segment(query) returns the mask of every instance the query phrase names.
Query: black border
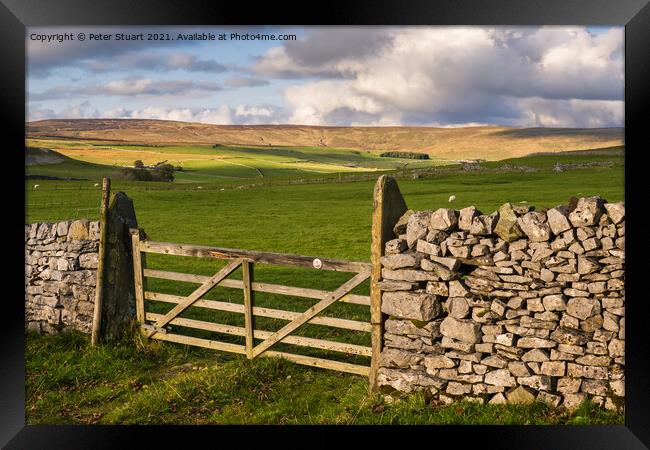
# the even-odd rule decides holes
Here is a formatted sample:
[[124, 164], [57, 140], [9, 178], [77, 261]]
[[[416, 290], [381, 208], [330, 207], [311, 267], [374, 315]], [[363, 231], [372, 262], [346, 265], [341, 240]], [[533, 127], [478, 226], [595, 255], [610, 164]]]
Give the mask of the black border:
[[[252, 25], [266, 24], [297, 25], [625, 25], [625, 139], [626, 143], [625, 188], [628, 242], [641, 243], [639, 200], [644, 191], [642, 153], [648, 151], [647, 127], [643, 121], [650, 109], [650, 50], [650, 6], [646, 0], [501, 0], [497, 1], [463, 0], [403, 0], [399, 2], [384, 0], [305, 2], [284, 5], [268, 0], [262, 3], [189, 0], [174, 2], [170, 0], [63, 0], [46, 2], [34, 0], [0, 0], [1, 113], [5, 130], [3, 142], [4, 158], [10, 157], [7, 168], [22, 165], [22, 152], [16, 151], [24, 146], [25, 76], [25, 26], [87, 25], [199, 25], [203, 24]], [[402, 445], [411, 445], [414, 437], [425, 445], [436, 446], [449, 439], [456, 445], [477, 445], [481, 448], [628, 449], [650, 447], [650, 393], [646, 388], [650, 365], [649, 338], [643, 334], [648, 302], [641, 294], [641, 278], [646, 260], [641, 259], [641, 244], [627, 248], [627, 258], [633, 262], [626, 269], [626, 289], [632, 301], [627, 304], [626, 385], [626, 426], [568, 426], [364, 427], [327, 427], [326, 432], [332, 436], [324, 444], [345, 443], [363, 430], [362, 441], [373, 437], [385, 440], [388, 432], [405, 431], [400, 438]], [[211, 447], [226, 444], [234, 434], [251, 430], [242, 427], [25, 426], [24, 308], [21, 264], [8, 265], [4, 278], [11, 281], [11, 295], [4, 295], [0, 347], [0, 443], [8, 448], [107, 448], [135, 446], [136, 437], [145, 439], [147, 445], [170, 444], [179, 439], [205, 439]], [[16, 176], [9, 198], [19, 205], [16, 215], [24, 214], [24, 180], [21, 172], [8, 170]], [[325, 431], [322, 427], [256, 427], [251, 437], [259, 438], [271, 431], [307, 431], [306, 436]], [[22, 224], [14, 218], [10, 234], [15, 246], [8, 261], [23, 257]], [[311, 445], [314, 440], [292, 441], [294, 445]], [[263, 443], [291, 444], [284, 438]], [[239, 440], [240, 445], [247, 445], [247, 440]]]

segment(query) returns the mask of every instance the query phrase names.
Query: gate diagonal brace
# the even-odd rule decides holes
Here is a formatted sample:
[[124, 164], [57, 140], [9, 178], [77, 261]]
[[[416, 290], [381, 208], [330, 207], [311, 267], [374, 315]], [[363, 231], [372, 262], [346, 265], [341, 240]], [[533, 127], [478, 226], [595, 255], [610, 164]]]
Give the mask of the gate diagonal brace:
[[186, 309], [198, 300], [210, 290], [218, 284], [240, 266], [244, 260], [240, 258], [232, 261], [224, 267], [206, 282], [200, 286], [181, 303], [176, 306], [156, 322], [151, 329], [145, 331], [145, 336], [148, 338], [156, 333]]
[[273, 345], [283, 339], [299, 327], [311, 319], [351, 291], [353, 289], [370, 277], [370, 270], [364, 270], [356, 275], [316, 304], [262, 342], [253, 348], [253, 357], [257, 357]]

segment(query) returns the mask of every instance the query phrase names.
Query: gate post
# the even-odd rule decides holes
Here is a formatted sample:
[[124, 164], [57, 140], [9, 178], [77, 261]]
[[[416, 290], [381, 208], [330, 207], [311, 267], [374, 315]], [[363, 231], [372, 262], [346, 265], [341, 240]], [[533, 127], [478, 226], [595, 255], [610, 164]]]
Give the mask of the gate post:
[[393, 237], [393, 228], [401, 216], [407, 211], [407, 207], [395, 179], [382, 174], [378, 179], [375, 185], [373, 201], [371, 259], [372, 268], [371, 277], [371, 307], [371, 323], [372, 329], [371, 336], [372, 354], [369, 381], [371, 391], [377, 391], [377, 374], [380, 354], [382, 349], [383, 337], [383, 324], [381, 308], [381, 291], [377, 285], [381, 277], [381, 258], [384, 254], [385, 243]]
[[141, 333], [143, 331], [142, 327], [145, 323], [144, 290], [143, 262], [144, 256], [140, 249], [140, 240], [144, 233], [141, 229], [135, 228], [131, 228], [130, 232], [132, 240], [132, 249], [135, 296], [136, 304], [136, 318], [138, 327]]
[[107, 211], [109, 206], [110, 194], [110, 178], [103, 178], [102, 187], [102, 196], [100, 209], [99, 226], [100, 235], [99, 239], [98, 262], [96, 274], [96, 278], [95, 301], [91, 337], [91, 345], [97, 345], [100, 337], [103, 303], [104, 285], [106, 250], [107, 220]]
[[253, 359], [254, 355], [253, 351], [254, 345], [254, 318], [252, 308], [253, 310], [253, 292], [252, 288], [253, 272], [253, 263], [250, 261], [244, 261], [242, 264], [242, 279], [243, 283], [244, 305], [245, 333], [245, 339], [246, 355], [248, 359]]
[[99, 224], [100, 232], [98, 260], [96, 274], [95, 299], [91, 340], [92, 345], [114, 341], [120, 338], [126, 327], [130, 325], [134, 318], [135, 300], [131, 237], [128, 230], [138, 226], [132, 201], [122, 192], [110, 193], [110, 178], [103, 178], [102, 199]]

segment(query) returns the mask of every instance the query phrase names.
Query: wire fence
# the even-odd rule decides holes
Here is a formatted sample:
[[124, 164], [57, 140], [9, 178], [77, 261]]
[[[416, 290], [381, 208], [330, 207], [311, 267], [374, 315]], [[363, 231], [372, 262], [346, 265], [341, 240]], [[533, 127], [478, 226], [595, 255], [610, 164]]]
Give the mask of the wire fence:
[[26, 197], [25, 208], [25, 218], [27, 222], [85, 218], [92, 219], [96, 219], [99, 215], [101, 196], [101, 189], [57, 189], [58, 193], [54, 195], [52, 187], [39, 186], [28, 190]]
[[[342, 182], [374, 182], [381, 174], [387, 174], [398, 179], [414, 179], [428, 177], [442, 172], [439, 168], [428, 167], [424, 168], [387, 171], [377, 171], [348, 174], [344, 173], [334, 173], [316, 177], [312, 176], [287, 178], [281, 177], [271, 177], [233, 180], [226, 182], [217, 180], [204, 182], [136, 182], [130, 181], [125, 183], [129, 190], [136, 191], [189, 190], [217, 190], [240, 189], [260, 187], [268, 187], [292, 185], [323, 184]], [[37, 180], [29, 180], [25, 188], [27, 192], [40, 191], [92, 191], [101, 192], [101, 187], [98, 183], [73, 181], [66, 181], [58, 183], [47, 183], [39, 184]], [[120, 181], [116, 180], [116, 186], [120, 186]]]
[[[25, 215], [26, 223], [81, 218], [94, 220], [99, 217], [101, 198], [101, 184], [91, 180], [78, 180], [60, 181], [28, 179], [25, 185], [26, 194]], [[380, 175], [386, 173], [397, 179], [408, 179], [429, 178], [443, 172], [440, 168], [428, 167], [387, 171], [355, 173], [336, 173], [296, 178], [270, 178], [232, 181], [228, 182], [213, 181], [206, 183], [150, 182], [118, 181], [114, 183], [114, 192], [122, 189], [128, 193], [152, 191], [222, 191], [284, 186], [360, 182], [375, 182]]]

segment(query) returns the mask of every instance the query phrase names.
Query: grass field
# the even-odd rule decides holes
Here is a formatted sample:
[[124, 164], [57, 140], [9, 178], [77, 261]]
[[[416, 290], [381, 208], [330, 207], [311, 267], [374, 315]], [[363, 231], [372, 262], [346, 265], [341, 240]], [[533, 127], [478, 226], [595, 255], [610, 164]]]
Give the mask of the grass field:
[[[74, 335], [42, 338], [29, 336], [27, 352], [27, 415], [29, 423], [553, 423], [622, 423], [622, 416], [598, 412], [587, 404], [572, 416], [541, 406], [499, 408], [466, 404], [437, 408], [420, 395], [406, 396], [403, 401], [387, 406], [380, 396], [366, 394], [367, 381], [361, 377], [302, 367], [280, 361], [262, 360], [250, 362], [238, 356], [168, 344], [139, 344], [129, 341], [113, 346], [90, 348], [86, 338]], [[139, 224], [153, 240], [290, 253], [365, 261], [369, 261], [373, 181], [289, 185], [292, 176], [278, 176], [276, 182], [257, 187], [254, 174], [235, 180], [213, 176], [198, 189], [195, 183], [142, 183], [114, 180], [113, 191], [124, 191], [133, 199]], [[457, 165], [441, 166], [417, 179], [400, 179], [399, 185], [410, 209], [434, 209], [448, 205], [449, 195], [456, 195], [455, 209], [473, 205], [489, 214], [505, 202], [527, 202], [541, 208], [566, 203], [571, 196], [600, 195], [610, 201], [624, 200], [624, 157], [619, 148], [608, 151], [542, 155], [485, 163], [479, 171], [464, 171]], [[27, 180], [26, 223], [84, 217], [96, 220], [101, 192], [93, 185], [116, 169], [99, 160], [82, 162], [72, 159], [63, 163], [28, 167], [28, 173], [40, 173], [64, 164], [59, 173], [89, 181]], [[345, 274], [259, 266], [254, 274], [259, 281], [328, 290], [337, 287], [349, 276]], [[211, 275], [220, 267], [215, 261], [148, 254], [147, 266], [166, 270]], [[331, 331], [311, 324], [299, 330], [302, 335], [369, 344], [367, 335]], [[304, 299], [259, 294], [255, 301], [260, 305], [300, 311], [314, 303]], [[303, 170], [306, 156], [320, 167], [335, 161], [341, 166], [347, 157], [304, 148], [296, 150]], [[363, 320], [370, 318], [366, 307], [344, 304], [328, 310], [327, 315]], [[244, 320], [237, 315], [201, 312], [199, 308], [190, 308], [185, 316], [241, 325]], [[152, 290], [186, 296], [194, 285], [158, 280], [149, 285]], [[211, 291], [207, 297], [241, 303], [240, 292], [222, 288]], [[297, 157], [286, 149], [280, 149], [271, 156], [283, 161]], [[246, 149], [223, 149], [231, 157], [258, 153]], [[269, 319], [258, 324], [273, 330], [286, 322]], [[216, 165], [196, 173], [222, 173]], [[345, 361], [367, 363], [367, 359], [341, 357]], [[353, 292], [368, 293], [367, 282]], [[561, 173], [552, 170], [558, 162], [566, 167]], [[163, 147], [161, 153], [176, 154], [173, 147]], [[206, 147], [192, 147], [192, 152], [202, 155]], [[157, 304], [151, 310], [164, 311], [170, 307]], [[188, 371], [185, 363], [205, 369]], [[319, 350], [301, 351], [318, 356]]]
[[343, 149], [311, 147], [223, 146], [214, 147], [205, 145], [153, 146], [119, 144], [93, 141], [74, 141], [58, 139], [28, 139], [27, 146], [50, 149], [67, 158], [62, 163], [27, 166], [27, 174], [79, 178], [96, 177], [96, 173], [104, 171], [117, 179], [123, 178], [120, 167], [132, 167], [135, 160], [141, 160], [146, 165], [152, 165], [163, 160], [175, 166], [181, 166], [184, 170], [175, 173], [175, 181], [201, 183], [223, 180], [243, 180], [285, 177], [309, 177], [321, 174], [366, 172], [402, 168], [430, 167], [450, 163], [439, 159], [432, 159], [423, 161], [397, 158], [383, 158], [374, 153]]

